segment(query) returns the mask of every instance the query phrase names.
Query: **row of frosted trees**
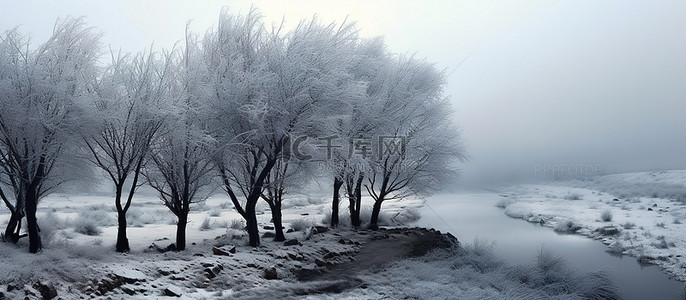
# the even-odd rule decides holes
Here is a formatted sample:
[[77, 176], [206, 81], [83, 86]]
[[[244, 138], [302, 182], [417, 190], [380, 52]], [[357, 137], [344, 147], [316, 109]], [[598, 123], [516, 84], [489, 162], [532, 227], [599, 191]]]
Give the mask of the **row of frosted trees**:
[[[361, 39], [352, 25], [322, 25], [314, 19], [289, 30], [265, 26], [255, 10], [242, 17], [222, 13], [216, 26], [201, 37], [186, 31], [184, 39], [173, 49], [132, 54], [111, 52], [111, 63], [102, 68], [99, 34], [80, 19], [69, 19], [58, 22], [50, 39], [34, 49], [17, 30], [6, 31], [0, 41], [0, 197], [11, 213], [3, 239], [14, 242], [28, 234], [30, 253], [42, 249], [36, 214], [38, 202], [66, 182], [86, 180], [93, 166], [104, 173], [114, 186], [114, 200], [118, 218], [117, 252], [129, 251], [126, 229], [126, 214], [140, 185], [147, 184], [159, 192], [160, 200], [178, 217], [176, 248], [185, 249], [185, 228], [192, 205], [205, 199], [219, 184], [246, 222], [250, 246], [260, 244], [255, 207], [260, 200], [270, 204], [277, 240], [284, 240], [281, 222], [281, 204], [287, 194], [313, 180], [332, 180], [333, 190], [331, 226], [337, 226], [341, 193], [347, 194], [352, 226], [360, 226], [360, 209], [363, 189], [374, 199], [370, 228], [377, 229], [380, 207], [385, 200], [435, 192], [454, 178], [456, 162], [464, 158], [457, 132], [451, 123], [449, 104], [442, 95], [444, 75], [422, 59], [389, 53], [381, 39]], [[24, 218], [27, 234], [21, 232]], [[324, 164], [326, 172], [316, 172]]]

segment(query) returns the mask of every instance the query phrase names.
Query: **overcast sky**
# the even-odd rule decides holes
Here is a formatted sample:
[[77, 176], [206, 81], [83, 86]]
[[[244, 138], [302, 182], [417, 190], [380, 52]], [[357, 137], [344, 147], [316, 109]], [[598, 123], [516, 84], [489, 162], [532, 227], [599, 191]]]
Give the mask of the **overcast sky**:
[[[363, 36], [383, 36], [392, 51], [424, 57], [449, 74], [445, 92], [454, 104], [456, 122], [460, 125], [465, 142], [473, 159], [463, 170], [465, 181], [531, 176], [548, 168], [561, 168], [610, 172], [686, 168], [686, 10], [686, 1], [534, 1], [266, 1], [254, 3], [268, 23], [279, 22], [284, 16], [289, 26], [316, 14], [325, 22], [355, 21]], [[5, 30], [20, 25], [23, 32], [31, 34], [36, 44], [48, 38], [57, 17], [86, 15], [88, 23], [104, 31], [103, 42], [114, 49], [138, 51], [150, 46], [169, 47], [182, 38], [187, 20], [192, 20], [192, 30], [201, 33], [214, 24], [221, 9], [227, 5], [235, 13], [246, 12], [252, 3], [245, 1], [3, 1], [0, 5], [0, 30]]]

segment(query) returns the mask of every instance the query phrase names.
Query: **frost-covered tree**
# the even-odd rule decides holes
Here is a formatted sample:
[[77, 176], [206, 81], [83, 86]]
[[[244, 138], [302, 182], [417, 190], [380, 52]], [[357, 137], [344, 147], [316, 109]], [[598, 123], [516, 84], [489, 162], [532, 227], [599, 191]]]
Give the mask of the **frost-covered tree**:
[[370, 169], [366, 177], [365, 188], [374, 200], [370, 228], [374, 230], [378, 228], [378, 218], [382, 203], [390, 199], [398, 199], [414, 195], [426, 195], [441, 189], [455, 178], [457, 162], [465, 159], [465, 154], [461, 145], [458, 132], [451, 121], [450, 103], [441, 95], [444, 82], [444, 75], [427, 62], [408, 57], [400, 56], [390, 65], [385, 80], [378, 86], [379, 92], [375, 100], [368, 103], [368, 108], [379, 121], [373, 131], [373, 143], [375, 151], [373, 159], [369, 160]]
[[[213, 158], [214, 165], [221, 178], [222, 187], [229, 197], [238, 213], [246, 220], [252, 233], [251, 240], [255, 245], [259, 244], [254, 206], [261, 195], [263, 183], [269, 171], [259, 172], [260, 154], [249, 145], [259, 129], [260, 117], [265, 109], [263, 102], [265, 98], [262, 83], [268, 76], [257, 53], [264, 40], [264, 30], [260, 15], [253, 9], [245, 16], [234, 16], [223, 10], [216, 28], [207, 33], [203, 41], [203, 52], [204, 64], [208, 70], [212, 96], [207, 103], [205, 113], [209, 131], [217, 143]], [[247, 205], [252, 201], [254, 205]]]
[[195, 40], [187, 34], [185, 47], [181, 53], [179, 61], [176, 67], [176, 86], [166, 105], [173, 107], [175, 112], [168, 116], [163, 132], [153, 143], [151, 149], [151, 166], [146, 167], [145, 175], [148, 182], [159, 194], [162, 201], [178, 219], [176, 237], [176, 250], [180, 251], [185, 249], [186, 241], [185, 231], [188, 220], [188, 216], [192, 204], [204, 201], [212, 191], [211, 186], [213, 182], [212, 152], [215, 148], [213, 138], [207, 134], [204, 121], [199, 113], [207, 94], [205, 75]]
[[73, 165], [74, 146], [78, 135], [80, 115], [76, 99], [90, 96], [89, 79], [97, 76], [95, 65], [99, 54], [99, 36], [80, 19], [67, 19], [57, 23], [50, 38], [36, 49], [32, 51], [27, 42], [15, 31], [9, 31], [0, 42], [0, 154], [3, 173], [2, 178], [3, 186], [12, 188], [12, 194], [3, 191], [2, 198], [6, 204], [10, 204], [9, 195], [14, 196], [15, 205], [11, 205], [12, 216], [6, 231], [15, 242], [18, 237], [23, 209], [26, 217], [30, 252], [35, 253], [42, 248], [36, 216], [37, 205], [40, 199], [52, 191], [68, 178], [62, 171]]
[[164, 99], [170, 96], [170, 88], [173, 82], [170, 58], [151, 51], [131, 57], [124, 55], [113, 56], [113, 61], [98, 81], [96, 88], [97, 96], [85, 103], [84, 107], [90, 122], [84, 131], [84, 140], [93, 164], [104, 171], [115, 187], [115, 205], [118, 217], [118, 231], [115, 251], [125, 252], [130, 250], [126, 232], [126, 214], [131, 204], [136, 189], [140, 186], [139, 178], [153, 140], [162, 126], [167, 108]]
[[[259, 16], [253, 12], [244, 18], [223, 16], [218, 30], [205, 40], [215, 44], [205, 46], [205, 50], [222, 49], [221, 54], [213, 57], [218, 60], [208, 65], [228, 67], [214, 70], [217, 90], [213, 111], [219, 113], [215, 119], [225, 122], [214, 122], [223, 126], [211, 131], [223, 135], [217, 139], [234, 146], [221, 157], [217, 164], [223, 179], [225, 189], [236, 206], [237, 211], [245, 216], [251, 245], [259, 246], [259, 235], [255, 213], [256, 202], [264, 195], [267, 182], [273, 184], [280, 181], [274, 167], [285, 161], [283, 156], [293, 138], [317, 131], [324, 123], [327, 110], [334, 106], [334, 99], [361, 93], [362, 85], [351, 80], [348, 71], [352, 57], [349, 44], [355, 42], [356, 34], [352, 26], [323, 26], [315, 21], [305, 22], [284, 35], [278, 29], [266, 34], [259, 20]], [[218, 43], [223, 37], [225, 42]]]
[[388, 70], [391, 63], [390, 56], [381, 38], [360, 40], [355, 49], [355, 58], [351, 73], [355, 80], [365, 83], [365, 89], [361, 97], [350, 97], [346, 99], [336, 99], [340, 101], [335, 131], [342, 141], [349, 146], [334, 149], [332, 157], [332, 164], [334, 172], [332, 214], [331, 225], [335, 227], [338, 223], [338, 212], [340, 189], [344, 186], [349, 202], [349, 213], [353, 227], [359, 227], [361, 223], [360, 216], [363, 180], [369, 168], [367, 155], [366, 151], [363, 155], [351, 155], [356, 152], [365, 152], [364, 147], [371, 151], [371, 145], [364, 144], [364, 138], [369, 138], [374, 134], [374, 130], [383, 123], [389, 120], [372, 109], [372, 103], [380, 101], [379, 97], [383, 96], [381, 87], [387, 79]]

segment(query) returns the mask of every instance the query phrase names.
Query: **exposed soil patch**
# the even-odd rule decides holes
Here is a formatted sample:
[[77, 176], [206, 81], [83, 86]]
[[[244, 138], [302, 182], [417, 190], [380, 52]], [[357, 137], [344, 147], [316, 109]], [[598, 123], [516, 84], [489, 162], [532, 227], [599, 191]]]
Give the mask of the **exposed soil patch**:
[[376, 232], [363, 231], [358, 233], [357, 237], [363, 240], [361, 250], [352, 256], [353, 260], [348, 262], [328, 266], [323, 270], [314, 270], [302, 269], [294, 272], [298, 281], [313, 282], [312, 289], [300, 291], [301, 295], [321, 293], [340, 293], [348, 289], [360, 287], [365, 287], [365, 283], [356, 276], [361, 272], [370, 272], [374, 273], [382, 271], [385, 266], [395, 261], [406, 258], [422, 256], [432, 250], [459, 247], [459, 243], [453, 235], [442, 233], [433, 229], [417, 228], [394, 228], [392, 229], [381, 229]]

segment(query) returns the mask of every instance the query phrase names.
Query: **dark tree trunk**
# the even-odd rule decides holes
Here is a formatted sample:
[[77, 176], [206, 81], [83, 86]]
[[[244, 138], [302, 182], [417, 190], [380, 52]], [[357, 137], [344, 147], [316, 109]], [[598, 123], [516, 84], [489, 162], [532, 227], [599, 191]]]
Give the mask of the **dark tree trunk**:
[[256, 203], [256, 199], [248, 199], [246, 206], [246, 223], [249, 239], [249, 245], [253, 247], [259, 247], [260, 243], [259, 231], [257, 221], [255, 210]]
[[186, 230], [188, 215], [188, 211], [181, 211], [178, 215], [178, 219], [176, 237], [176, 249], [177, 251], [181, 251], [185, 250], [186, 242]]
[[124, 180], [120, 180], [119, 183], [115, 188], [115, 206], [117, 211], [118, 217], [118, 228], [116, 244], [116, 252], [126, 252], [130, 251], [130, 249], [126, 232], [127, 225], [126, 216], [127, 209], [122, 206], [121, 201], [123, 186]]
[[353, 219], [354, 213], [357, 209], [355, 207], [356, 203], [354, 195], [354, 184], [352, 180], [352, 179], [347, 178], [349, 179], [346, 179], [346, 191], [348, 196], [349, 204], [349, 213], [351, 221], [351, 225]]
[[340, 190], [343, 184], [343, 180], [337, 177], [334, 178], [332, 208], [331, 222], [331, 226], [332, 228], [336, 228], [339, 224], [339, 212], [340, 194]]
[[269, 204], [272, 215], [272, 219], [275, 230], [275, 234], [274, 241], [280, 242], [286, 240], [283, 230], [282, 222], [281, 201], [265, 201]]
[[369, 229], [374, 231], [378, 230], [378, 219], [381, 207], [382, 202], [384, 201], [383, 197], [380, 197], [380, 198], [376, 200], [373, 206], [373, 208], [370, 222]]
[[126, 214], [123, 210], [117, 209], [118, 217], [118, 229], [116, 245], [116, 252], [126, 252], [130, 251], [129, 243], [126, 232], [127, 222], [126, 218]]
[[4, 235], [4, 241], [7, 242], [17, 243], [20, 237], [21, 221], [23, 217], [19, 211], [16, 208], [11, 214], [10, 219], [6, 228]]
[[363, 175], [359, 175], [355, 183], [354, 189], [353, 194], [354, 192], [354, 197], [355, 204], [354, 206], [355, 210], [351, 212], [351, 222], [354, 228], [358, 228], [361, 224], [360, 216], [361, 206], [361, 194], [362, 184], [364, 177]]
[[42, 244], [36, 217], [38, 199], [36, 189], [35, 187], [30, 187], [27, 192], [25, 200], [26, 206], [27, 229], [29, 238], [29, 253], [36, 253], [42, 249]]

